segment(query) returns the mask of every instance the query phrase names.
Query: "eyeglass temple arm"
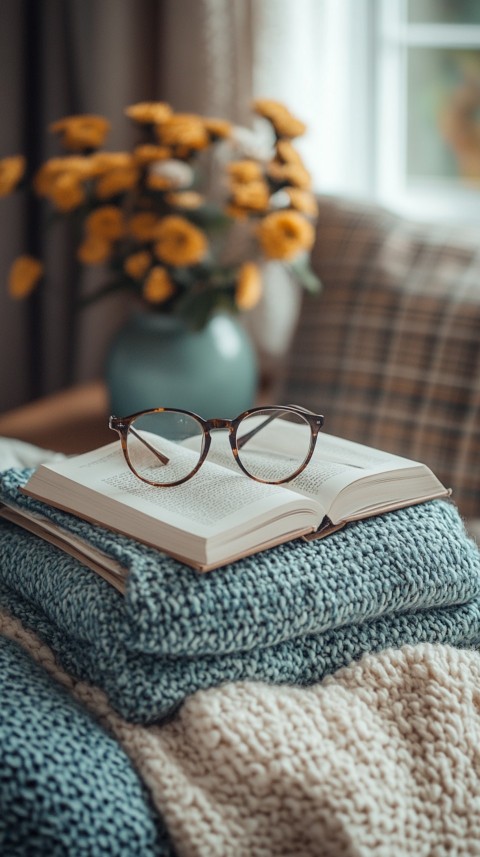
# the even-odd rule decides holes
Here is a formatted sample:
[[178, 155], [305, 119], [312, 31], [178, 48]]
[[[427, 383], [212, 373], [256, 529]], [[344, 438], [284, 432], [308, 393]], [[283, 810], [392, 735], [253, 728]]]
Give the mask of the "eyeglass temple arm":
[[157, 450], [147, 441], [134, 429], [130, 426], [129, 431], [145, 446], [160, 460], [163, 465], [167, 465], [169, 463], [170, 459]]
[[[282, 408], [278, 408], [258, 426], [254, 428], [237, 440], [237, 449], [241, 449], [245, 444], [268, 424], [275, 419], [279, 412], [282, 411]], [[313, 413], [302, 407], [294, 405], [290, 405], [289, 407], [295, 407], [296, 409], [305, 413]]]

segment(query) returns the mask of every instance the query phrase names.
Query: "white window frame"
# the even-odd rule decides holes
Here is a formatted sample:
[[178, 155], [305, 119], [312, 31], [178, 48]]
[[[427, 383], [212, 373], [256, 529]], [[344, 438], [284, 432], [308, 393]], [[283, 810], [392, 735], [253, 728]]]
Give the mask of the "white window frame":
[[375, 160], [374, 195], [378, 201], [405, 214], [426, 219], [445, 219], [469, 222], [480, 221], [480, 190], [448, 179], [408, 181], [406, 159], [407, 87], [407, 51], [410, 46], [480, 48], [480, 26], [452, 24], [407, 24], [406, 18], [407, 0], [374, 0], [373, 12], [375, 23], [372, 48], [375, 59], [375, 122], [377, 143]]
[[307, 135], [295, 141], [312, 175], [315, 190], [379, 203], [415, 219], [480, 222], [480, 190], [448, 178], [409, 180], [407, 173], [407, 51], [409, 46], [480, 47], [480, 26], [449, 24], [407, 24], [407, 0], [254, 0], [256, 44], [260, 46], [258, 57], [254, 54], [253, 90], [255, 96], [276, 98], [287, 103], [308, 125]]

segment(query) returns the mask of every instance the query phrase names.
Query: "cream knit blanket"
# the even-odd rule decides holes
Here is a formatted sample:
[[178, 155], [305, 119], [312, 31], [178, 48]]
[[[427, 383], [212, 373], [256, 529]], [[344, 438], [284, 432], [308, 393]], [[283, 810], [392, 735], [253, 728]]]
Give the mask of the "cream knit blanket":
[[269, 857], [273, 855], [351, 857], [357, 855], [390, 857], [480, 855], [480, 654], [444, 646], [423, 644], [366, 656], [309, 689], [257, 683], [233, 683], [191, 695], [173, 720], [161, 726], [142, 727], [128, 723], [112, 710], [100, 689], [75, 681], [57, 665], [51, 651], [15, 619], [1, 613], [0, 632], [19, 643], [117, 736], [149, 787], [179, 855], [213, 857]]

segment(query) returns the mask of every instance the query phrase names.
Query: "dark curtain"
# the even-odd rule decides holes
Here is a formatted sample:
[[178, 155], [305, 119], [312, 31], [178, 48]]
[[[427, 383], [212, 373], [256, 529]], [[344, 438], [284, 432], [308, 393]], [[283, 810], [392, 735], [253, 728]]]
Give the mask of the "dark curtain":
[[[57, 143], [47, 130], [49, 123], [61, 117], [84, 112], [104, 115], [113, 125], [106, 145], [110, 150], [128, 147], [131, 129], [123, 113], [125, 106], [136, 101], [162, 99], [160, 61], [163, 0], [2, 0], [0, 5], [0, 157], [21, 153], [27, 156], [30, 174], [48, 157], [61, 153]], [[79, 280], [81, 273], [75, 265], [71, 235], [65, 218], [54, 226], [47, 222], [43, 204], [24, 191], [0, 200], [0, 412], [99, 373], [106, 342], [126, 311], [120, 297], [79, 313], [74, 311], [74, 295], [86, 285]], [[27, 252], [44, 259], [47, 275], [43, 286], [26, 301], [12, 301], [6, 287], [9, 265], [18, 254]]]
[[[105, 148], [119, 151], [129, 146], [133, 129], [124, 115], [124, 107], [137, 101], [166, 100], [176, 111], [190, 111], [221, 116], [246, 125], [251, 121], [252, 80], [254, 33], [261, 31], [262, 8], [272, 0], [0, 0], [0, 157], [21, 153], [28, 157], [30, 172], [47, 158], [60, 153], [59, 144], [48, 131], [48, 124], [64, 116], [87, 113], [103, 115], [113, 124]], [[0, 412], [79, 381], [101, 376], [105, 347], [129, 310], [124, 297], [113, 296], [78, 313], [74, 311], [74, 295], [93, 289], [95, 274], [78, 270], [74, 260], [73, 242], [64, 218], [52, 228], [43, 206], [23, 192], [0, 200]], [[43, 258], [47, 281], [27, 302], [13, 301], [7, 294], [7, 272], [17, 255], [27, 252]]]

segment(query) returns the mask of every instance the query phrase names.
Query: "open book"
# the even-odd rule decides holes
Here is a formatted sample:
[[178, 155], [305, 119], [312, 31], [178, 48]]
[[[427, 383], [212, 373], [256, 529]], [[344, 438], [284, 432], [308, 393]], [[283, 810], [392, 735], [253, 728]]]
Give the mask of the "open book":
[[[198, 473], [184, 484], [165, 488], [151, 486], [137, 479], [127, 466], [118, 441], [82, 455], [38, 467], [23, 490], [32, 497], [150, 545], [201, 571], [206, 571], [288, 540], [303, 536], [308, 538], [324, 536], [349, 522], [446, 495], [450, 493], [424, 464], [323, 433], [319, 437], [312, 460], [304, 471], [290, 483], [271, 485], [256, 482], [243, 474], [233, 459], [225, 433], [216, 433], [207, 459]], [[16, 507], [2, 509], [1, 513], [78, 556], [101, 573], [116, 584], [122, 580], [122, 570], [107, 557], [79, 540], [47, 518]], [[295, 444], [295, 426], [286, 421], [278, 438], [279, 450], [262, 450], [266, 456], [288, 450], [290, 444]]]

